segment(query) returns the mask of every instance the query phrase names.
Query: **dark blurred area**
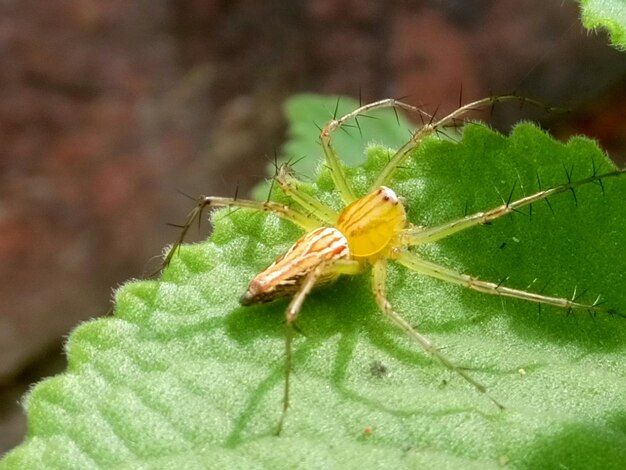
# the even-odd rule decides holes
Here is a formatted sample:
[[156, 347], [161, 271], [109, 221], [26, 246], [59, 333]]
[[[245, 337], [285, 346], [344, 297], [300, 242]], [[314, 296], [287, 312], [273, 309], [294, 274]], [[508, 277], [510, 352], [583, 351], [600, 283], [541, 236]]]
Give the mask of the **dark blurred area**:
[[283, 101], [296, 92], [361, 95], [364, 101], [402, 96], [441, 114], [458, 106], [461, 88], [463, 102], [498, 93], [514, 92], [571, 110], [567, 113], [543, 113], [512, 105], [483, 116], [505, 131], [516, 120], [533, 117], [563, 140], [579, 132], [595, 138], [622, 166], [626, 158], [626, 56], [608, 47], [605, 35], [593, 35], [581, 29], [577, 3], [558, 0], [404, 1], [343, 0], [268, 0], [264, 1], [156, 0], [59, 0], [55, 1], [11, 0], [0, 3], [0, 309], [0, 453], [19, 443], [27, 429], [19, 401], [31, 383], [65, 368], [62, 344], [70, 329], [82, 321], [110, 312], [112, 289], [130, 278], [144, 277], [159, 266], [159, 254], [178, 234], [166, 222], [181, 222], [192, 203], [177, 193], [231, 195], [238, 184], [240, 196], [265, 176], [265, 167], [284, 137]]

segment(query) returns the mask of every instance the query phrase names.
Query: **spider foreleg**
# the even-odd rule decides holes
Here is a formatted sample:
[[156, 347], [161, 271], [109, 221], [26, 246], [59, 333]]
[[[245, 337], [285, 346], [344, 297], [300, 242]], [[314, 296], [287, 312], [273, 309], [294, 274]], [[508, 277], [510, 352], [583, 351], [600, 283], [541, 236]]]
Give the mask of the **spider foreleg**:
[[180, 226], [181, 230], [179, 236], [167, 253], [163, 262], [163, 268], [167, 267], [178, 249], [182, 244], [190, 228], [197, 219], [198, 221], [205, 208], [220, 207], [249, 208], [261, 212], [267, 212], [272, 213], [301, 227], [307, 231], [310, 231], [322, 225], [321, 221], [313, 217], [301, 213], [283, 204], [270, 201], [263, 202], [243, 199], [219, 197], [202, 196], [197, 199], [196, 205], [188, 214], [184, 224]]
[[567, 310], [585, 310], [596, 313], [604, 313], [625, 316], [617, 311], [599, 306], [599, 298], [592, 304], [584, 304], [572, 299], [548, 296], [503, 286], [501, 283], [495, 283], [484, 281], [468, 275], [459, 273], [451, 269], [423, 259], [411, 252], [402, 252], [395, 260], [401, 264], [414, 271], [451, 283], [488, 294], [514, 298], [542, 304], [550, 305]]
[[387, 185], [394, 173], [402, 164], [407, 156], [416, 148], [420, 145], [424, 138], [445, 128], [450, 127], [458, 127], [460, 122], [470, 112], [494, 106], [496, 103], [505, 102], [517, 101], [523, 104], [528, 103], [537, 106], [547, 108], [544, 104], [538, 101], [515, 95], [502, 95], [498, 96], [492, 96], [472, 102], [460, 107], [449, 114], [438, 120], [419, 109], [393, 100], [388, 106], [400, 107], [411, 112], [416, 112], [421, 116], [429, 116], [431, 120], [413, 133], [411, 139], [396, 152], [385, 167], [378, 176], [373, 186], [374, 188], [380, 186]]
[[332, 133], [339, 129], [343, 130], [347, 121], [354, 119], [359, 128], [358, 118], [368, 112], [376, 109], [387, 108], [401, 108], [407, 111], [420, 114], [422, 116], [430, 117], [429, 115], [417, 107], [407, 104], [395, 99], [385, 99], [363, 105], [338, 119], [335, 115], [320, 132], [320, 138], [323, 149], [325, 155], [326, 163], [329, 168], [336, 187], [343, 201], [347, 205], [357, 199], [351, 187], [348, 182], [342, 165], [334, 149], [331, 141]]
[[489, 97], [466, 104], [441, 119], [435, 121], [434, 117], [424, 111], [419, 107], [408, 104], [396, 99], [384, 99], [361, 106], [340, 118], [333, 117], [321, 131], [320, 138], [326, 159], [326, 163], [330, 169], [333, 180], [343, 200], [346, 205], [354, 201], [356, 197], [348, 182], [344, 171], [331, 142], [332, 133], [346, 125], [347, 121], [354, 119], [358, 123], [357, 118], [374, 109], [391, 108], [396, 112], [397, 108], [416, 114], [429, 121], [413, 134], [411, 139], [396, 152], [376, 179], [372, 189], [382, 186], [387, 185], [394, 172], [403, 162], [410, 152], [420, 145], [425, 137], [446, 127], [457, 125], [458, 120], [470, 112], [491, 106], [499, 102], [516, 101], [523, 103], [529, 103], [539, 106], [546, 107], [542, 103], [515, 95], [502, 95]]
[[586, 184], [593, 183], [601, 184], [604, 179], [622, 175], [626, 175], [626, 170], [622, 169], [598, 175], [594, 173], [590, 177], [575, 181], [571, 181], [552, 188], [540, 191], [513, 201], [508, 201], [501, 205], [485, 212], [479, 212], [447, 223], [439, 226], [429, 228], [415, 227], [408, 228], [401, 233], [400, 238], [401, 243], [407, 245], [415, 245], [428, 243], [443, 239], [474, 226], [487, 224], [499, 218], [542, 200], [547, 202], [549, 197], [568, 191], [572, 191], [576, 188]]
[[505, 408], [493, 398], [487, 391], [486, 387], [470, 376], [467, 372], [447, 358], [435, 344], [425, 336], [419, 332], [394, 310], [387, 298], [385, 293], [386, 273], [386, 260], [382, 259], [375, 262], [373, 268], [373, 289], [378, 306], [385, 315], [412, 339], [421, 346], [424, 351], [431, 355], [448, 369], [458, 374], [480, 392], [484, 394], [495, 404], [501, 409]]

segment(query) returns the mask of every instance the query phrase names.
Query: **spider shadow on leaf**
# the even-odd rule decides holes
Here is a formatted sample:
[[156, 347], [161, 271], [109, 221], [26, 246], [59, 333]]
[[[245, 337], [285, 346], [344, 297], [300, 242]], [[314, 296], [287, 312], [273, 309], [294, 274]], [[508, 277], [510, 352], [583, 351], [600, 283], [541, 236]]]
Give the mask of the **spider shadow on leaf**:
[[[294, 375], [297, 382], [302, 382], [305, 377], [311, 376], [332, 384], [333, 394], [350, 403], [357, 403], [373, 411], [390, 415], [400, 419], [416, 415], [440, 415], [445, 411], [432, 409], [426, 400], [419, 406], [388, 403], [385, 397], [362, 390], [359, 384], [370, 377], [368, 357], [375, 355], [402, 367], [401, 380], [432, 388], [432, 393], [438, 393], [440, 383], [452, 375], [430, 357], [414, 347], [379, 311], [371, 292], [371, 279], [367, 274], [341, 278], [331, 285], [320, 287], [307, 300], [298, 321], [298, 334], [294, 346]], [[243, 347], [265, 339], [275, 346], [277, 352], [282, 353], [284, 337], [284, 311], [288, 302], [280, 300], [272, 303], [236, 309], [224, 319], [228, 335]], [[254, 415], [266, 411], [260, 407], [266, 396], [271, 395], [279, 389], [284, 376], [284, 363], [279, 359], [275, 363], [267, 365], [263, 380], [251, 384], [249, 400], [241, 407], [228, 442], [234, 445], [242, 441], [249, 431], [245, 428], [254, 420]], [[451, 407], [446, 413], [469, 412], [483, 399], [455, 377], [455, 382], [468, 405]], [[319, 392], [300, 385], [293, 393], [297, 408], [305, 407], [305, 397]], [[456, 328], [463, 332], [464, 325], [457, 323]], [[467, 317], [465, 327], [475, 321]], [[480, 368], [468, 367], [473, 371], [481, 373]], [[415, 314], [407, 317], [415, 318], [420, 316]], [[430, 371], [424, 375], [424, 367]]]

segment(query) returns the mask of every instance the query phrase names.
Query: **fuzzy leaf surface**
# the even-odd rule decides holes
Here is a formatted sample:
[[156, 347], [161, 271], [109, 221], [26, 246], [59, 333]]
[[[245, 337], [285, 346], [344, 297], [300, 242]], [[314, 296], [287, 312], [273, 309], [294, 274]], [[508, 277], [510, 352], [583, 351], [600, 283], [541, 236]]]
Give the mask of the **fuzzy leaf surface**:
[[605, 29], [610, 36], [611, 43], [617, 48], [626, 52], [626, 0], [580, 0], [582, 15], [582, 23], [587, 29], [594, 30], [598, 28]]

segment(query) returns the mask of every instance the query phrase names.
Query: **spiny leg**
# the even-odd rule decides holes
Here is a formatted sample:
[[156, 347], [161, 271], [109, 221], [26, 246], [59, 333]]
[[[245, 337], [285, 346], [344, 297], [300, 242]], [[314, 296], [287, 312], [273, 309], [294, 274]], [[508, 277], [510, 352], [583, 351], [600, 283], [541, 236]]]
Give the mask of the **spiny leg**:
[[304, 300], [314, 286], [321, 273], [315, 270], [306, 277], [298, 292], [293, 297], [285, 313], [286, 324], [285, 333], [285, 355], [284, 374], [283, 405], [281, 414], [276, 431], [276, 435], [280, 435], [289, 406], [290, 379], [292, 366], [292, 346], [294, 330], [294, 323]]
[[361, 264], [352, 260], [336, 260], [335, 262], [323, 263], [318, 266], [305, 277], [299, 289], [293, 297], [285, 313], [286, 324], [285, 339], [285, 366], [284, 370], [285, 376], [283, 398], [283, 406], [276, 432], [277, 436], [281, 433], [289, 404], [290, 378], [292, 366], [292, 359], [293, 355], [292, 346], [294, 330], [294, 323], [306, 297], [315, 286], [318, 280], [325, 274], [332, 272], [339, 274], [356, 274], [361, 272], [362, 268]]
[[163, 263], [163, 268], [167, 267], [170, 263], [175, 253], [182, 244], [189, 229], [194, 222], [200, 218], [202, 213], [206, 207], [227, 207], [246, 208], [256, 210], [262, 212], [270, 212], [301, 227], [307, 231], [310, 231], [322, 225], [321, 220], [303, 214], [285, 205], [270, 201], [263, 202], [241, 199], [219, 197], [201, 196], [197, 201], [196, 205], [189, 213], [184, 224], [180, 226], [181, 231], [179, 236], [168, 252]]
[[275, 177], [275, 180], [286, 195], [295, 201], [309, 213], [313, 215], [318, 219], [329, 225], [335, 225], [338, 218], [338, 213], [333, 210], [310, 195], [297, 188], [298, 180], [292, 176], [291, 168], [288, 165], [284, 164], [279, 167]]
[[433, 242], [445, 238], [474, 226], [490, 223], [496, 219], [511, 213], [531, 204], [548, 198], [554, 195], [568, 191], [572, 191], [576, 188], [583, 185], [596, 182], [601, 184], [601, 180], [626, 174], [626, 170], [616, 170], [600, 175], [594, 174], [590, 177], [575, 181], [569, 181], [564, 184], [538, 192], [514, 201], [508, 201], [504, 204], [485, 212], [479, 212], [457, 220], [438, 226], [430, 228], [412, 227], [403, 231], [400, 236], [401, 243], [405, 245], [415, 245]]
[[471, 377], [468, 373], [448, 359], [432, 341], [417, 331], [403, 318], [395, 311], [387, 299], [385, 294], [386, 272], [386, 259], [380, 259], [373, 264], [373, 289], [377, 303], [382, 312], [408, 335], [412, 339], [418, 343], [424, 350], [435, 358], [448, 369], [458, 374], [480, 392], [484, 394], [501, 409], [505, 408], [493, 398], [487, 391], [486, 387]]
[[501, 102], [516, 101], [523, 103], [529, 103], [541, 107], [546, 107], [538, 101], [514, 95], [502, 95], [489, 97], [466, 104], [441, 119], [434, 121], [434, 117], [419, 108], [395, 99], [385, 99], [361, 106], [340, 118], [329, 121], [320, 133], [320, 137], [326, 158], [326, 162], [330, 169], [332, 178], [346, 205], [354, 201], [356, 197], [347, 181], [345, 173], [331, 144], [331, 136], [333, 132], [340, 128], [349, 120], [356, 119], [362, 114], [376, 109], [391, 108], [399, 108], [426, 118], [429, 122], [413, 133], [410, 140], [399, 149], [391, 158], [374, 183], [372, 189], [388, 184], [393, 174], [412, 150], [419, 146], [422, 140], [427, 136], [450, 125], [456, 125], [456, 121], [469, 112], [491, 106]]
[[594, 304], [585, 304], [577, 302], [573, 299], [554, 297], [544, 295], [507, 287], [500, 284], [484, 281], [468, 275], [459, 273], [451, 269], [423, 259], [414, 253], [404, 251], [396, 258], [397, 262], [414, 271], [451, 283], [484, 293], [514, 298], [549, 305], [568, 310], [575, 309], [601, 313], [625, 316], [615, 310], [602, 307], [597, 304], [599, 297]]
[[[537, 106], [549, 109], [545, 105], [538, 101], [514, 95], [501, 95], [488, 97], [472, 102], [460, 107], [446, 116], [438, 120], [432, 119], [411, 135], [411, 139], [396, 152], [391, 158], [385, 167], [378, 176], [373, 186], [373, 188], [389, 184], [391, 178], [399, 166], [402, 164], [409, 153], [420, 145], [424, 138], [446, 127], [452, 126], [457, 127], [457, 121], [469, 112], [492, 106], [498, 103], [504, 102], [517, 101], [523, 104], [528, 103]], [[392, 103], [385, 103], [385, 106], [398, 106], [413, 112], [416, 112], [423, 116], [430, 116], [420, 109], [411, 107], [407, 105], [401, 106], [399, 102], [391, 99]]]
[[383, 108], [396, 107], [428, 117], [430, 116], [418, 108], [394, 99], [385, 99], [361, 106], [340, 118], [332, 118], [321, 131], [320, 137], [327, 164], [330, 170], [333, 181], [344, 203], [347, 205], [357, 199], [352, 189], [347, 180], [345, 173], [338, 157], [331, 143], [331, 136], [334, 131], [341, 128], [347, 121], [358, 118], [358, 116], [371, 110]]

